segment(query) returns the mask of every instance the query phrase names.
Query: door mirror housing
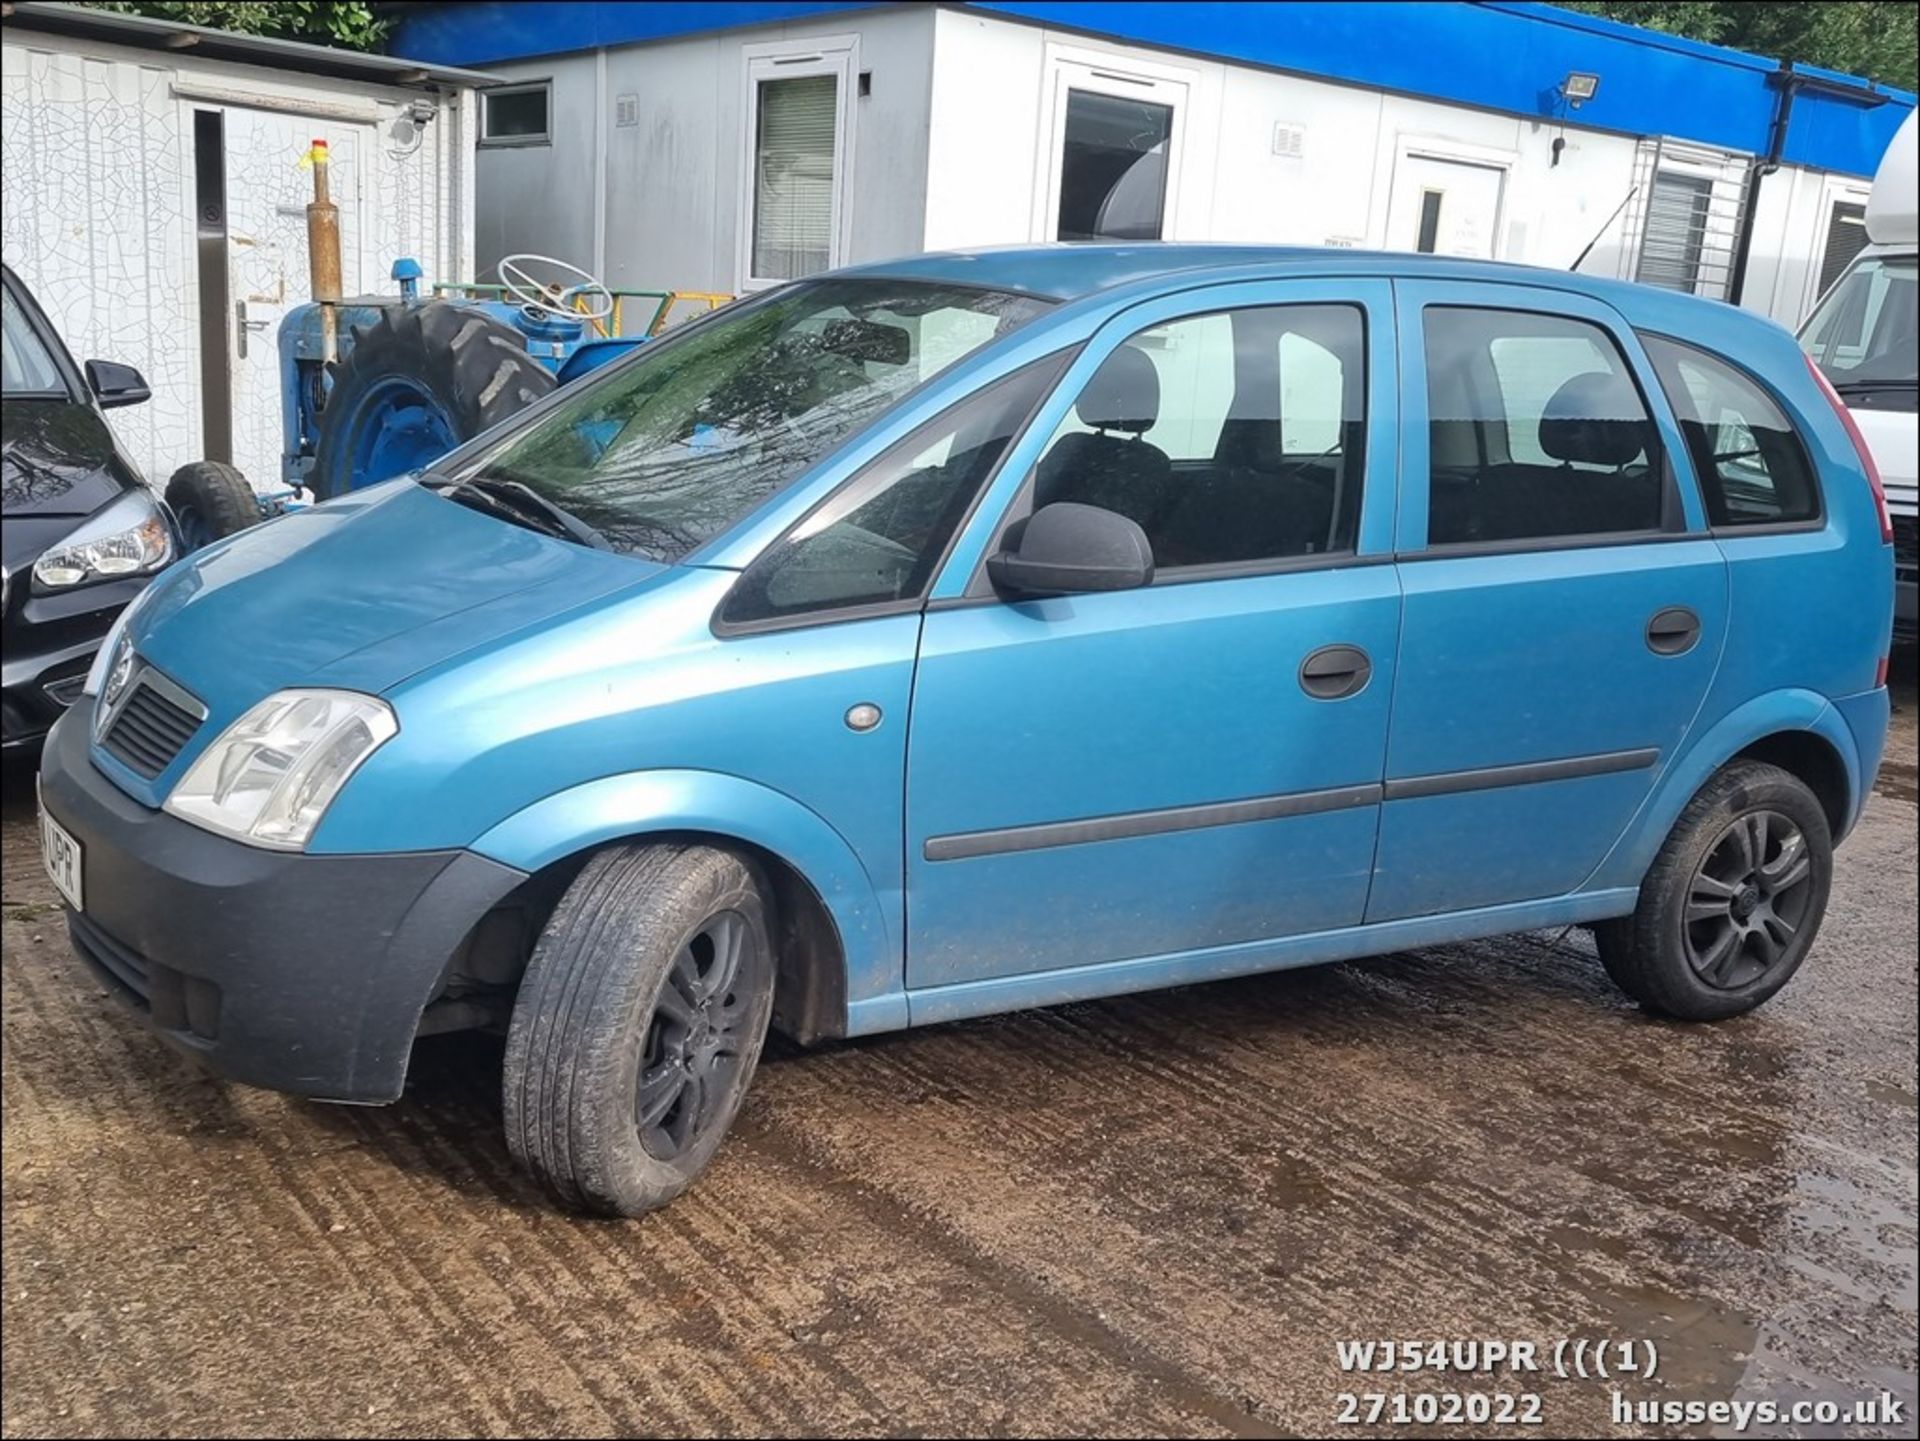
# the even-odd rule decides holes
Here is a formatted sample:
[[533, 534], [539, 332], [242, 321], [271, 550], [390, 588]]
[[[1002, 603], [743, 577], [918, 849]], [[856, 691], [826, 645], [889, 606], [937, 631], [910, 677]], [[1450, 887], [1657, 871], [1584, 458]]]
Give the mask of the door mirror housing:
[[151, 393], [142, 375], [136, 368], [116, 362], [101, 360], [88, 360], [84, 368], [90, 389], [103, 409], [142, 403], [150, 399]]
[[1153, 580], [1154, 564], [1150, 543], [1141, 527], [1130, 518], [1103, 508], [1072, 502], [1059, 502], [1044, 506], [1008, 533], [1006, 548], [987, 559], [988, 576], [1003, 593], [1032, 597], [1121, 590], [1145, 586]]

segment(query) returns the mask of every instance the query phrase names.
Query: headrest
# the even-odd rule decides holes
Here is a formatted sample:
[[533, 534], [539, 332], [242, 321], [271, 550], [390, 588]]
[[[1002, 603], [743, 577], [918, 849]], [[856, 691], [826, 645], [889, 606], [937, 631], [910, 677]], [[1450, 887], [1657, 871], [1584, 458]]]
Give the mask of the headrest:
[[1550, 457], [1563, 462], [1616, 467], [1628, 464], [1647, 450], [1650, 428], [1639, 395], [1624, 377], [1608, 372], [1589, 372], [1569, 378], [1552, 396], [1543, 410], [1538, 430], [1539, 447]]
[[1116, 430], [1138, 434], [1152, 428], [1158, 416], [1159, 386], [1156, 368], [1145, 353], [1130, 345], [1122, 345], [1105, 360], [1074, 403], [1080, 421], [1097, 430]]

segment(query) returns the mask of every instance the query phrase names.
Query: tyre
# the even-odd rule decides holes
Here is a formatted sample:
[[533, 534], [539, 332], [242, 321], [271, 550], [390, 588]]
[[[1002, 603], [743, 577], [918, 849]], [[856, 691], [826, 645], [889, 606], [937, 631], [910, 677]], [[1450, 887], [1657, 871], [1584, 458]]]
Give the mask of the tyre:
[[211, 461], [201, 461], [182, 466], [169, 479], [163, 496], [175, 517], [184, 547], [190, 551], [259, 523], [263, 517], [255, 492], [242, 473], [230, 465]]
[[635, 1217], [669, 1202], [689, 1185], [712, 1157], [736, 1114], [757, 1064], [772, 1011], [775, 965], [767, 892], [755, 868], [739, 855], [707, 846], [670, 843], [614, 847], [595, 856], [565, 892], [534, 948], [511, 1018], [504, 1067], [504, 1118], [510, 1151], [563, 1205], [582, 1210]]
[[555, 378], [527, 353], [522, 333], [482, 310], [439, 300], [418, 304], [385, 306], [377, 323], [355, 331], [353, 343], [333, 372], [333, 383], [319, 421], [315, 463], [305, 483], [323, 500], [426, 466], [450, 450], [552, 392]]
[[1594, 928], [1601, 961], [1616, 984], [1648, 1010], [1682, 1020], [1718, 1020], [1751, 1011], [1777, 992], [1798, 969], [1815, 940], [1828, 901], [1832, 875], [1832, 838], [1824, 808], [1806, 785], [1791, 774], [1770, 764], [1740, 760], [1720, 770], [1687, 805], [1643, 881], [1637, 908], [1630, 916]]

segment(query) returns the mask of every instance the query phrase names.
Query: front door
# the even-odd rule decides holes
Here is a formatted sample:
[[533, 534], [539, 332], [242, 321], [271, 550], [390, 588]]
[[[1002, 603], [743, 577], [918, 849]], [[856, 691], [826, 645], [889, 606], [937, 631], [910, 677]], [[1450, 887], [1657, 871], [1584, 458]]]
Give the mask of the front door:
[[1036, 209], [1036, 241], [1155, 241], [1173, 238], [1170, 227], [1178, 191], [1188, 85], [1170, 73], [1058, 60], [1052, 69], [1049, 156], [1044, 202]]
[[1397, 282], [1403, 377], [1403, 501], [1398, 526], [1405, 610], [1377, 869], [1367, 920], [1380, 921], [1561, 895], [1579, 889], [1624, 831], [1688, 729], [1717, 666], [1728, 615], [1728, 571], [1694, 492], [1674, 479], [1687, 466], [1680, 436], [1638, 338], [1609, 307], [1580, 298], [1513, 287]]
[[1388, 249], [1470, 258], [1492, 258], [1496, 255], [1497, 231], [1505, 174], [1501, 167], [1413, 153], [1401, 154], [1395, 167], [1387, 242]]
[[[908, 987], [913, 990], [1202, 950], [1356, 924], [1365, 910], [1399, 626], [1399, 592], [1390, 556], [1393, 473], [1392, 315], [1384, 282], [1240, 285], [1147, 303], [1112, 321], [1077, 360], [1015, 452], [928, 611], [919, 654], [908, 758]], [[1034, 600], [995, 595], [976, 563], [1002, 530], [1037, 507], [1064, 501], [1116, 510], [1140, 523], [1156, 553], [1154, 583], [1129, 591]]]
[[371, 151], [372, 125], [228, 106], [224, 111], [229, 291], [226, 303], [231, 347], [233, 463], [260, 489], [273, 489], [280, 483], [283, 442], [282, 382], [277, 347], [279, 322], [288, 310], [311, 299], [305, 208], [313, 197], [313, 171], [300, 165], [316, 137], [328, 140], [330, 197], [340, 210], [343, 294], [350, 296], [366, 293], [361, 263], [363, 157]]

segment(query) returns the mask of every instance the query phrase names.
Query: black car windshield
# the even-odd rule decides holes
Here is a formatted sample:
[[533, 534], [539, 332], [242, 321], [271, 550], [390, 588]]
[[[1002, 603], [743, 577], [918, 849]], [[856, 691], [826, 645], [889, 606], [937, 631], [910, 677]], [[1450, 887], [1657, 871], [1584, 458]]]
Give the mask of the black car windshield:
[[1802, 333], [1802, 343], [1829, 382], [1839, 388], [1870, 386], [1915, 386], [1920, 349], [1916, 343], [1916, 259], [1912, 256], [1868, 256], [1861, 258], [1823, 298]]
[[0, 392], [12, 397], [46, 396], [65, 397], [67, 392], [61, 373], [42, 337], [36, 332], [24, 307], [17, 302], [11, 284], [0, 287]]
[[925, 379], [1042, 312], [1051, 301], [1010, 293], [906, 280], [841, 278], [798, 284], [757, 302], [719, 312], [685, 334], [649, 344], [646, 352], [475, 461], [460, 477], [500, 497], [522, 487], [580, 521], [618, 550], [670, 564], [734, 523]]

